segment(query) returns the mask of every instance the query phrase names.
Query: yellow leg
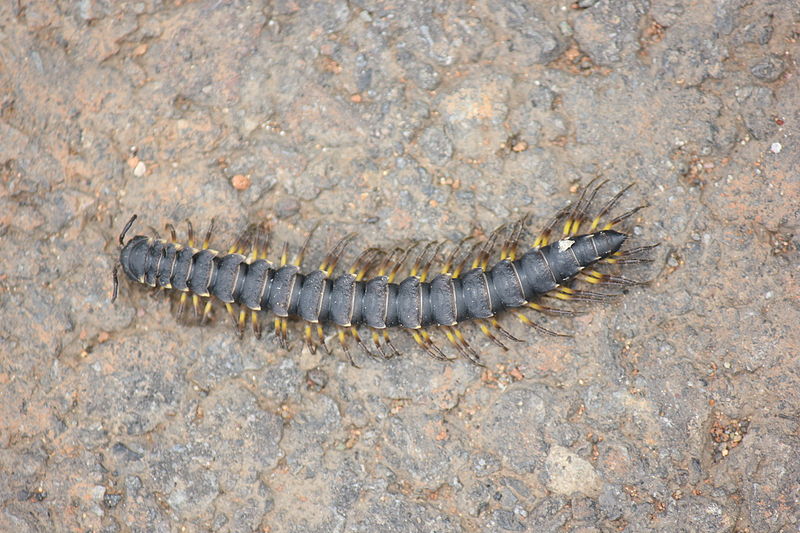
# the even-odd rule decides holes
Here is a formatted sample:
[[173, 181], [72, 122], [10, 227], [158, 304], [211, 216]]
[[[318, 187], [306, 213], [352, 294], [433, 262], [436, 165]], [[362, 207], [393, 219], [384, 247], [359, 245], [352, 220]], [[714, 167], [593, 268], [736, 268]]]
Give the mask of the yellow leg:
[[372, 358], [376, 358], [376, 356], [371, 352], [363, 341], [356, 327], [350, 327], [350, 332], [352, 336], [356, 341], [357, 343], [368, 356]]
[[312, 354], [316, 354], [316, 345], [312, 339], [312, 329], [310, 324], [306, 324], [304, 328], [304, 338], [305, 342]]
[[274, 333], [279, 342], [281, 346], [285, 348], [285, 340], [281, 334], [281, 323], [282, 321], [280, 317], [274, 317]]
[[427, 243], [423, 249], [417, 257], [413, 265], [409, 274], [410, 277], [419, 277], [421, 269], [422, 269], [424, 264], [425, 258], [430, 248], [438, 244], [434, 242], [429, 242], [431, 243]]
[[548, 329], [532, 321], [526, 316], [522, 313], [518, 311], [513, 312], [517, 318], [524, 324], [535, 329], [540, 332], [553, 336], [564, 337], [570, 337], [573, 335], [558, 333]]
[[301, 267], [306, 252], [310, 242], [312, 236], [318, 227], [317, 223], [309, 232], [303, 244], [298, 252], [293, 259], [292, 264], [296, 266]]
[[419, 275], [420, 282], [425, 282], [429, 274], [432, 265], [439, 253], [444, 243], [439, 243], [435, 248], [433, 253], [428, 261], [424, 265], [421, 270], [420, 277]]
[[174, 227], [171, 223], [167, 223], [165, 226], [165, 230], [169, 233], [170, 237], [170, 238], [169, 242], [173, 243], [177, 241], [177, 236], [176, 231]]
[[325, 337], [323, 325], [317, 323], [316, 330], [320, 344], [329, 356], [331, 352], [325, 341]]
[[464, 358], [474, 364], [480, 366], [484, 366], [480, 361], [480, 357], [465, 340], [458, 328], [451, 326], [445, 326], [444, 331], [446, 338]]
[[192, 248], [195, 246], [195, 237], [192, 223], [187, 218], [186, 222], [187, 226], [188, 244], [189, 247]]
[[232, 321], [234, 327], [238, 332], [238, 326], [237, 315], [231, 303], [225, 303], [225, 307]]
[[388, 280], [389, 283], [393, 283], [398, 273], [406, 261], [413, 248], [414, 247], [408, 247], [403, 253], [389, 273]]
[[260, 324], [258, 311], [253, 310], [251, 313], [251, 320], [255, 337], [258, 339], [260, 339], [262, 335], [261, 325]]
[[216, 219], [212, 218], [208, 229], [205, 236], [203, 243], [203, 249], [208, 249], [210, 244], [210, 242], [214, 228], [215, 224], [215, 220]]
[[183, 314], [185, 307], [186, 302], [188, 298], [188, 293], [186, 292], [182, 292], [180, 296], [178, 310], [178, 317], [180, 318]]
[[568, 316], [575, 316], [576, 312], [575, 314], [573, 311], [545, 306], [534, 302], [530, 302], [526, 304], [526, 307], [545, 313], [550, 314]]
[[351, 365], [356, 368], [360, 368], [356, 364], [349, 349], [347, 341], [347, 329], [343, 327], [337, 327], [337, 336], [339, 340], [340, 344], [345, 352]]
[[243, 335], [246, 324], [247, 318], [247, 310], [243, 306], [240, 310], [237, 324], [239, 335]]
[[288, 260], [288, 242], [285, 242], [280, 256], [280, 266], [284, 266], [287, 264]]
[[201, 323], [204, 324], [207, 322], [210, 317], [211, 311], [213, 306], [211, 301], [210, 299], [206, 301], [203, 311], [202, 316]]
[[488, 320], [491, 326], [506, 338], [513, 341], [518, 342], [523, 342], [522, 340], [515, 337], [509, 332], [503, 328], [497, 319], [493, 317]]
[[433, 341], [430, 336], [428, 332], [421, 328], [419, 331], [424, 344], [425, 349], [434, 357], [438, 359], [446, 360], [448, 361], [453, 359], [446, 356], [441, 350]]
[[489, 329], [487, 325], [486, 325], [484, 321], [479, 321], [477, 322], [482, 333], [488, 337], [492, 342], [501, 348], [505, 351], [508, 351], [508, 348], [498, 339], [495, 336]]
[[383, 335], [384, 343], [391, 349], [392, 353], [393, 354], [389, 357], [395, 357], [401, 355], [398, 351], [394, 346], [390, 340], [390, 339], [387, 328], [383, 330]]
[[464, 337], [460, 329], [456, 327], [451, 327], [452, 332], [455, 339], [454, 343], [464, 357], [472, 363], [478, 366], [485, 367], [485, 366], [480, 360], [480, 356], [469, 344]]
[[200, 317], [200, 297], [193, 293], [192, 297], [192, 301], [194, 313], [195, 317]]
[[271, 237], [269, 225], [264, 222], [257, 227], [256, 248], [256, 259], [260, 259], [267, 260], [267, 256]]
[[378, 351], [385, 360], [386, 356], [386, 355], [380, 342], [380, 336], [377, 330], [373, 329], [372, 333], [371, 334], [372, 339], [375, 346]]

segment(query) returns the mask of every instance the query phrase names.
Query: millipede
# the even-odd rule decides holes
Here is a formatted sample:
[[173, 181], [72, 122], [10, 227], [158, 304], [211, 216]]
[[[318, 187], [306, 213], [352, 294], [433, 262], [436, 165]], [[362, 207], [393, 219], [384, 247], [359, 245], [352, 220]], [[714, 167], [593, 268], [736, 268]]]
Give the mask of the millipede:
[[[249, 318], [256, 337], [261, 339], [263, 314], [273, 314], [275, 338], [287, 349], [289, 319], [304, 321], [304, 342], [313, 353], [321, 346], [329, 352], [324, 327], [334, 326], [340, 343], [351, 364], [356, 365], [348, 347], [350, 337], [371, 357], [389, 358], [400, 354], [390, 339], [391, 330], [406, 330], [423, 350], [436, 359], [452, 360], [431, 336], [432, 329], [440, 330], [457, 353], [473, 363], [481, 365], [480, 357], [459, 328], [463, 323], [473, 323], [494, 343], [507, 350], [504, 340], [520, 341], [499, 323], [500, 314], [511, 314], [540, 333], [563, 336], [540, 325], [522, 311], [529, 309], [554, 315], [574, 315], [558, 303], [546, 305], [546, 301], [599, 302], [620, 294], [572, 287], [578, 280], [593, 286], [622, 286], [646, 283], [596, 270], [602, 264], [624, 265], [651, 262], [647, 252], [659, 244], [622, 249], [629, 236], [619, 226], [647, 205], [641, 205], [605, 221], [630, 184], [612, 196], [596, 215], [588, 214], [600, 189], [608, 182], [594, 180], [580, 190], [578, 199], [553, 216], [531, 245], [521, 253], [520, 242], [527, 233], [530, 215], [500, 227], [480, 242], [461, 241], [444, 255], [442, 243], [415, 244], [391, 249], [368, 248], [359, 254], [347, 272], [334, 277], [335, 266], [356, 234], [347, 234], [330, 249], [317, 269], [304, 274], [301, 267], [313, 230], [290, 261], [288, 243], [284, 243], [278, 262], [267, 259], [271, 238], [268, 224], [251, 224], [226, 253], [210, 249], [213, 219], [201, 245], [197, 248], [192, 223], [188, 222], [188, 244], [178, 244], [173, 224], [165, 225], [170, 237], [139, 235], [124, 240], [138, 215], [132, 215], [119, 236], [120, 255], [114, 267], [112, 303], [117, 299], [119, 267], [129, 280], [152, 287], [180, 292], [178, 315], [182, 315], [188, 299], [201, 324], [209, 319], [215, 301], [223, 304], [241, 336]], [[400, 282], [398, 277], [405, 263], [414, 258], [407, 276]], [[374, 352], [362, 338], [363, 327], [370, 331]], [[550, 239], [558, 227], [562, 228], [557, 240]], [[499, 260], [489, 265], [499, 247]]]

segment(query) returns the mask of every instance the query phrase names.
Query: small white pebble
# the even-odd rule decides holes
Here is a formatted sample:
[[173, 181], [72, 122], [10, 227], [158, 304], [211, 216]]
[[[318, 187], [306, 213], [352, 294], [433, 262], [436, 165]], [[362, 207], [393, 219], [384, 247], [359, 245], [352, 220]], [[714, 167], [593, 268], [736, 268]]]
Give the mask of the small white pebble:
[[775, 153], [776, 154], [780, 153], [782, 149], [782, 147], [781, 143], [772, 143], [770, 147], [771, 152]]
[[134, 176], [139, 177], [141, 177], [145, 175], [146, 171], [146, 167], [144, 163], [145, 162], [139, 161], [135, 167], [133, 171]]

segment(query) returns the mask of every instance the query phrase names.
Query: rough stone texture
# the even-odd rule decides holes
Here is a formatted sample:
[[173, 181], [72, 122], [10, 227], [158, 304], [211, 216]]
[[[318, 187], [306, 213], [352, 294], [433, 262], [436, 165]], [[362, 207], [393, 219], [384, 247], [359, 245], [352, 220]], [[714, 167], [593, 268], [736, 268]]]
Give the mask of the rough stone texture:
[[[794, 0], [589, 0], [559, 4], [535, 2], [217, 1], [132, 2], [24, 0], [0, 4], [0, 531], [461, 532], [496, 531], [796, 531], [800, 525], [798, 414], [800, 167], [799, 17]], [[191, 217], [200, 226], [217, 217], [216, 247], [226, 248], [247, 222], [270, 219], [278, 240], [298, 245], [319, 220], [306, 264], [317, 265], [332, 242], [353, 230], [359, 235], [342, 264], [366, 246], [483, 236], [529, 211], [536, 229], [596, 175], [610, 180], [609, 193], [636, 181], [620, 208], [649, 203], [628, 225], [635, 244], [661, 242], [653, 264], [629, 267], [625, 276], [654, 281], [571, 319], [530, 314], [546, 327], [574, 337], [546, 337], [507, 317], [502, 324], [521, 340], [503, 351], [468, 325], [466, 335], [487, 366], [433, 361], [403, 335], [392, 336], [403, 357], [379, 362], [353, 350], [359, 368], [352, 368], [331, 338], [334, 355], [308, 352], [293, 327], [291, 349], [279, 349], [272, 335], [236, 337], [222, 308], [207, 328], [175, 317], [175, 303], [123, 280], [116, 305], [109, 303], [117, 234], [131, 213], [138, 213], [137, 234]]]
[[598, 497], [602, 485], [602, 481], [593, 467], [588, 461], [560, 446], [554, 445], [550, 449], [544, 466], [548, 476], [548, 488], [555, 494], [571, 495], [575, 493], [581, 493], [591, 496]]

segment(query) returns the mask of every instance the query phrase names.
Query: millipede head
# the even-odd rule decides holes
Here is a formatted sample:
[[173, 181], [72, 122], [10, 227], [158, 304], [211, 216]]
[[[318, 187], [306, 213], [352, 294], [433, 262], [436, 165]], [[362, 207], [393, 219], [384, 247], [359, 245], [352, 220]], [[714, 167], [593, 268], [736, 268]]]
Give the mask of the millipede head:
[[[113, 283], [111, 303], [115, 302], [118, 294], [119, 281], [118, 280], [118, 270], [121, 265], [118, 259], [112, 270], [112, 285]], [[130, 229], [137, 218], [137, 214], [133, 214], [124, 227], [118, 238], [119, 246], [121, 250], [125, 245], [124, 239], [127, 233]]]

